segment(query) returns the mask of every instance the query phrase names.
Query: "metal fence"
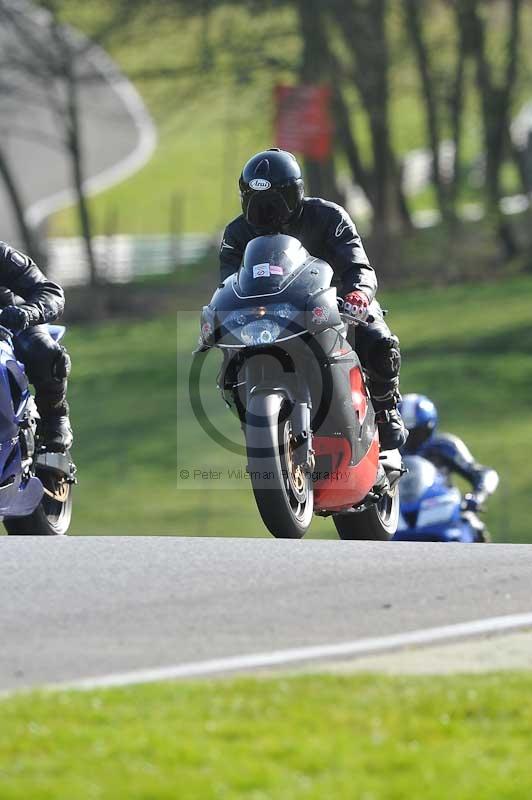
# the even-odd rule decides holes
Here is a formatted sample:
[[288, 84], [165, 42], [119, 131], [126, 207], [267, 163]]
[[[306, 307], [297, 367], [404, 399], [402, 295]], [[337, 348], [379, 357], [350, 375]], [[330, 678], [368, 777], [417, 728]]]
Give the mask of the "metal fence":
[[[184, 234], [179, 236], [163, 235], [146, 235], [142, 236], [126, 235], [97, 236], [92, 240], [99, 274], [103, 280], [113, 283], [126, 283], [143, 276], [165, 274], [173, 271], [181, 265], [193, 263], [201, 259], [215, 242], [215, 237], [207, 234]], [[84, 243], [81, 237], [48, 238], [48, 264], [47, 271], [51, 278], [65, 286], [81, 286], [89, 283], [89, 268]]]

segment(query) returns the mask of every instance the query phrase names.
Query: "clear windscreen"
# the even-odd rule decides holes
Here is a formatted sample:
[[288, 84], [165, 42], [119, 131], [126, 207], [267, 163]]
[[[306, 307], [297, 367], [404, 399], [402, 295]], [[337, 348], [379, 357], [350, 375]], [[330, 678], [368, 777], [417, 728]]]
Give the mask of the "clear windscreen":
[[274, 293], [279, 289], [288, 276], [305, 264], [310, 257], [307, 251], [298, 240], [292, 237], [280, 234], [257, 237], [250, 242], [246, 248], [243, 261], [238, 274], [238, 282], [241, 293], [247, 296]]

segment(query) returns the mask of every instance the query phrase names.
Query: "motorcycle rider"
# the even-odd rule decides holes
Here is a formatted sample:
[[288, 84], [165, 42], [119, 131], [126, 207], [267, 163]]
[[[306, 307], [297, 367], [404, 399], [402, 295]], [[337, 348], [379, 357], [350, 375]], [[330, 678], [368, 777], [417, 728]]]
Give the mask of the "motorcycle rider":
[[466, 479], [471, 485], [473, 491], [464, 496], [464, 511], [474, 513], [474, 525], [480, 530], [484, 531], [484, 525], [475, 514], [481, 510], [487, 498], [495, 492], [499, 483], [499, 477], [496, 471], [476, 462], [466, 445], [461, 439], [454, 435], [446, 433], [437, 433], [438, 413], [435, 405], [427, 396], [410, 393], [404, 396], [400, 404], [400, 408], [403, 420], [409, 432], [409, 437], [401, 452], [405, 455], [419, 455], [433, 463], [436, 468], [449, 476], [455, 473]]
[[[64, 310], [64, 292], [59, 285], [47, 279], [32, 259], [4, 242], [0, 243], [0, 303], [0, 325], [12, 331], [16, 358], [25, 364], [28, 378], [35, 388], [35, 400], [40, 416], [38, 431], [43, 447], [50, 452], [63, 452], [71, 446], [73, 437], [69, 417], [69, 407], [66, 399], [67, 381], [71, 367], [71, 361], [66, 349], [54, 341], [45, 324], [55, 321]], [[16, 302], [14, 295], [21, 298], [22, 302]]]
[[295, 157], [287, 151], [273, 148], [255, 154], [245, 165], [239, 179], [242, 213], [227, 225], [220, 248], [220, 268], [222, 281], [239, 269], [247, 243], [256, 237], [267, 234], [282, 233], [297, 238], [311, 255], [329, 263], [333, 269], [338, 290], [353, 315], [363, 322], [369, 317], [374, 319], [366, 327], [357, 326], [355, 348], [368, 377], [368, 385], [378, 424], [382, 450], [400, 448], [408, 436], [398, 409], [399, 395], [399, 376], [401, 361], [399, 342], [385, 322], [381, 308], [375, 298], [377, 281], [354, 223], [341, 206], [320, 198], [306, 197], [301, 169]]

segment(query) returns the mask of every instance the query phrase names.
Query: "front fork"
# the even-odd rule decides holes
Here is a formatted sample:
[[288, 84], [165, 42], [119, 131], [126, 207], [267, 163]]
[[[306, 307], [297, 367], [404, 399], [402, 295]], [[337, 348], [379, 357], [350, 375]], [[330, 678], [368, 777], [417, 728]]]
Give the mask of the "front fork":
[[313, 472], [315, 465], [315, 456], [312, 444], [311, 413], [311, 403], [310, 396], [306, 402], [298, 402], [294, 403], [291, 414], [291, 418], [292, 436], [294, 437], [295, 445], [293, 453], [293, 460], [295, 465], [303, 467], [306, 471]]
[[[286, 405], [289, 410], [290, 436], [290, 456], [293, 467], [300, 467], [307, 472], [313, 472], [315, 463], [311, 432], [312, 404], [310, 390], [306, 382], [295, 371], [292, 360], [280, 349], [275, 355], [263, 358], [258, 353], [245, 361], [244, 380], [240, 386], [245, 389], [246, 407], [249, 397], [256, 392], [271, 392], [280, 393], [286, 397]], [[239, 402], [235, 400], [237, 407]]]

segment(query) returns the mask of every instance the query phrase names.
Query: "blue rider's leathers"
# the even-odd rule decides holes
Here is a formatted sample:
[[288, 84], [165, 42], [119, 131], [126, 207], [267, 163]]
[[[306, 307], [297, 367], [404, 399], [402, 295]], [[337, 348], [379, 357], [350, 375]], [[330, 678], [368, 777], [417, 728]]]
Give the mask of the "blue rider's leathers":
[[482, 505], [486, 498], [496, 490], [499, 480], [497, 472], [476, 462], [465, 443], [457, 436], [447, 433], [434, 433], [414, 451], [409, 450], [409, 454], [422, 456], [431, 462], [442, 472], [450, 477], [453, 473], [461, 476], [471, 484], [476, 507]]

